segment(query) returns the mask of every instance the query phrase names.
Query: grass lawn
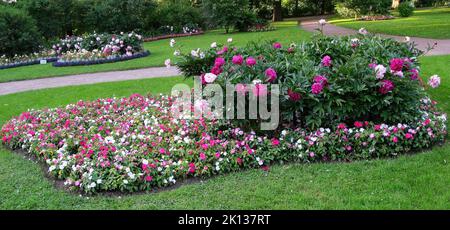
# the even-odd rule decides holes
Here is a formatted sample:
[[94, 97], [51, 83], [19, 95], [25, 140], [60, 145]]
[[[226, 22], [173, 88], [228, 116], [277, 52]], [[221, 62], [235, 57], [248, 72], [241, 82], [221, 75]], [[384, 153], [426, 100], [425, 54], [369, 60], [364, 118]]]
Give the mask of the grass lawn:
[[363, 27], [367, 29], [370, 32], [387, 34], [419, 37], [441, 39], [450, 39], [450, 7], [445, 8], [435, 8], [416, 10], [413, 16], [405, 18], [399, 17], [397, 12], [394, 12], [394, 16], [398, 18], [391, 20], [369, 21], [356, 21], [353, 19], [342, 19], [338, 18], [330, 19], [330, 23], [340, 26], [357, 30]]
[[[53, 187], [52, 183], [43, 177], [42, 169], [36, 164], [20, 156], [0, 147], [0, 209], [450, 209], [450, 191], [449, 187], [450, 169], [450, 143], [433, 150], [409, 156], [401, 156], [396, 159], [385, 159], [350, 163], [320, 164], [297, 164], [273, 166], [269, 174], [257, 169], [220, 176], [197, 183], [186, 185], [176, 189], [157, 193], [130, 195], [119, 197], [96, 196], [87, 198], [67, 193]], [[179, 77], [160, 79], [151, 79], [41, 90], [10, 95], [0, 96], [0, 125], [12, 117], [29, 108], [38, 108], [59, 106], [82, 99], [92, 99], [111, 96], [127, 96], [133, 93], [167, 93], [175, 83], [183, 82], [192, 83]], [[429, 91], [434, 100], [439, 100], [441, 108], [450, 113], [449, 99], [450, 75], [448, 68], [449, 56], [421, 57], [423, 69], [422, 76], [438, 74], [442, 77], [442, 87]]]
[[[164, 61], [168, 58], [174, 59], [174, 48], [169, 47], [169, 39], [145, 43], [145, 49], [150, 50], [152, 55], [146, 57], [128, 61], [97, 65], [68, 67], [54, 67], [50, 64], [42, 65], [36, 65], [0, 70], [0, 82], [50, 77], [86, 73], [134, 69], [159, 66], [164, 66]], [[179, 38], [176, 39], [178, 45], [183, 45], [183, 50], [188, 52], [193, 49], [200, 48], [208, 48], [212, 42], [226, 43], [227, 39], [231, 37], [236, 45], [244, 45], [250, 41], [269, 40], [274, 39], [284, 43], [303, 40], [310, 38], [310, 33], [302, 30], [297, 26], [297, 22], [283, 22], [274, 24], [278, 30], [266, 32], [240, 33], [225, 34], [222, 30], [208, 32], [204, 35]]]

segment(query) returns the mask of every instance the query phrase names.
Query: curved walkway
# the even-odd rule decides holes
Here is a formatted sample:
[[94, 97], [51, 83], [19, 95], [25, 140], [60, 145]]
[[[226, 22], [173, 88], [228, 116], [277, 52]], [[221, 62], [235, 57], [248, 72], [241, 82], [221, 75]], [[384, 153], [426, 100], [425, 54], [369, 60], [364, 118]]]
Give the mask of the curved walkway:
[[85, 74], [68, 76], [48, 78], [12, 82], [0, 83], [0, 95], [4, 95], [21, 92], [40, 89], [61, 87], [66, 86], [79, 85], [92, 84], [106, 82], [110, 82], [151, 78], [176, 76], [181, 75], [180, 71], [175, 67], [165, 68], [167, 67], [154, 67], [152, 68], [139, 69], [133, 70], [121, 71], [105, 72]]
[[[433, 55], [441, 55], [450, 54], [450, 40], [431, 39], [427, 38], [410, 37], [411, 42], [415, 42], [418, 48], [425, 51], [428, 47], [428, 45], [432, 46], [436, 43], [437, 44], [435, 48], [427, 53], [426, 56]], [[352, 29], [346, 28], [327, 23], [324, 27], [324, 34], [329, 36], [337, 35], [335, 36], [353, 35], [359, 32]], [[318, 27], [318, 21], [321, 17], [310, 17], [302, 20], [300, 24], [304, 30], [312, 32], [317, 31]], [[392, 35], [380, 34], [381, 36], [394, 39], [398, 41], [404, 41], [406, 36], [398, 36]]]

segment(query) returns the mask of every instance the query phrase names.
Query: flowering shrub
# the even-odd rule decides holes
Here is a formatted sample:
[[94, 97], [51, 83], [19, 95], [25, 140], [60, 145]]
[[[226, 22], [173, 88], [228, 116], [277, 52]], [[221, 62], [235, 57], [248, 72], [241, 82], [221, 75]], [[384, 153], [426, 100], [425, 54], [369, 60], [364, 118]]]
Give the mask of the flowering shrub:
[[253, 132], [247, 132], [219, 121], [191, 120], [178, 120], [170, 117], [170, 105], [174, 102], [174, 98], [133, 95], [127, 98], [116, 98], [100, 99], [90, 102], [81, 101], [61, 108], [28, 111], [11, 120], [3, 126], [0, 132], [1, 143], [13, 149], [21, 149], [43, 161], [48, 166], [48, 173], [57, 178], [65, 180], [65, 185], [73, 189], [90, 193], [105, 191], [137, 191], [172, 185], [185, 178], [192, 177], [207, 177], [248, 168], [261, 168], [267, 171], [270, 164], [276, 162], [285, 162], [344, 161], [392, 156], [428, 147], [443, 140], [446, 134], [446, 115], [436, 111], [432, 102], [428, 99], [421, 100], [420, 114], [414, 122], [390, 125], [365, 121], [356, 121], [351, 127], [345, 124], [309, 131], [303, 129], [283, 130], [280, 135], [275, 137], [259, 136]]
[[39, 64], [41, 60], [45, 60], [48, 62], [52, 62], [56, 61], [56, 53], [52, 50], [45, 50], [47, 51], [43, 51], [36, 53], [35, 53], [28, 55], [16, 55], [12, 57], [7, 57], [4, 55], [0, 57], [0, 69], [12, 68], [15, 67], [24, 66], [28, 65]]
[[198, 76], [209, 72], [218, 76], [215, 82], [225, 87], [225, 84], [279, 84], [281, 88], [281, 107], [283, 123], [313, 129], [323, 126], [331, 127], [341, 122], [350, 123], [360, 120], [366, 120], [391, 124], [409, 122], [416, 119], [421, 98], [425, 95], [419, 75], [420, 67], [416, 57], [422, 52], [415, 49], [413, 44], [399, 42], [364, 33], [355, 36], [339, 37], [327, 37], [321, 36], [315, 37], [312, 41], [284, 46], [276, 42], [258, 43], [251, 43], [243, 48], [234, 47], [230, 44], [224, 45], [217, 45], [208, 50], [195, 50], [190, 53], [182, 54], [182, 59], [178, 64], [179, 68], [184, 72], [185, 76]]

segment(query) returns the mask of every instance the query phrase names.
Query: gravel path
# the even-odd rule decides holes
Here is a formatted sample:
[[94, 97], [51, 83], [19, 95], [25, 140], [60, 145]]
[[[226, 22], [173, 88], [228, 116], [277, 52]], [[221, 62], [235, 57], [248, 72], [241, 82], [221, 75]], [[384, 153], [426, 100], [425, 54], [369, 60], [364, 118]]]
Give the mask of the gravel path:
[[3, 95], [32, 90], [61, 87], [66, 86], [79, 85], [92, 84], [104, 82], [110, 82], [139, 79], [176, 76], [181, 75], [177, 68], [173, 67], [168, 68], [164, 67], [156, 67], [150, 68], [132, 70], [122, 71], [106, 72], [85, 74], [68, 76], [38, 79], [12, 82], [0, 83], [0, 95]]
[[[425, 51], [428, 47], [428, 45], [433, 46], [436, 42], [437, 46], [425, 55], [443, 55], [450, 54], [450, 40], [431, 39], [427, 38], [410, 37], [410, 41], [416, 43], [418, 48]], [[358, 32], [352, 29], [341, 27], [331, 24], [326, 24], [324, 27], [324, 34], [334, 36], [332, 35], [340, 36], [357, 34]], [[318, 21], [321, 17], [309, 17], [302, 20], [300, 24], [303, 29], [310, 32], [317, 31], [318, 25]], [[406, 37], [402, 36], [388, 35], [384, 34], [380, 34], [381, 36], [395, 39], [399, 41], [404, 41]]]

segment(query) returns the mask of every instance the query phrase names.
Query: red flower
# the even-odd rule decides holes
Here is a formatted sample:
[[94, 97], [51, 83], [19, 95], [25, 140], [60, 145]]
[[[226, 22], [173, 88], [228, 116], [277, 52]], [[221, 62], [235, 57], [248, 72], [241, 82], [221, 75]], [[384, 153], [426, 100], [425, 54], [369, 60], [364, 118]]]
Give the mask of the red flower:
[[295, 102], [301, 100], [301, 94], [293, 91], [290, 88], [288, 91], [288, 95], [290, 100]]

